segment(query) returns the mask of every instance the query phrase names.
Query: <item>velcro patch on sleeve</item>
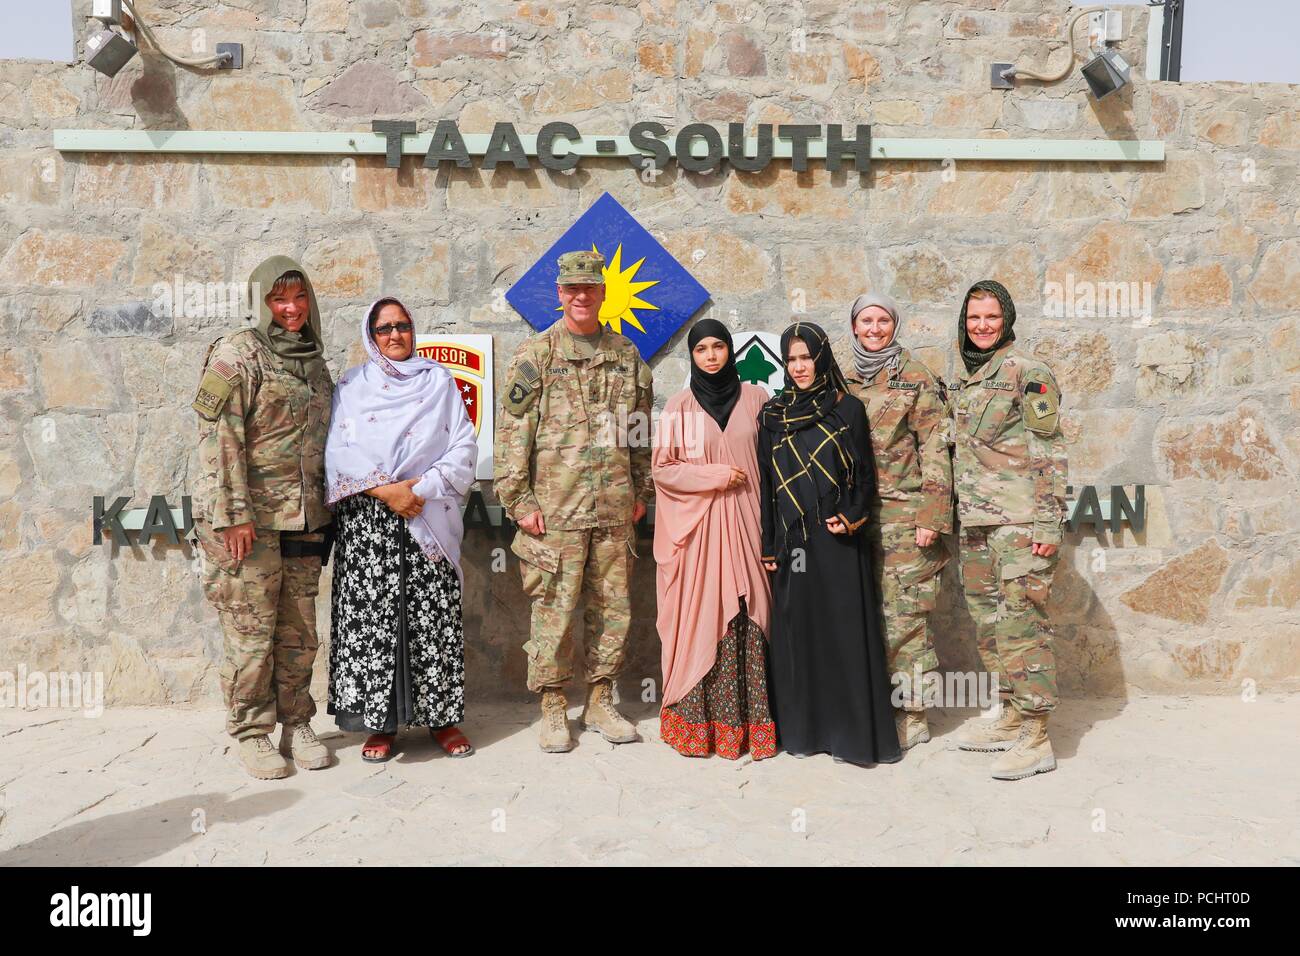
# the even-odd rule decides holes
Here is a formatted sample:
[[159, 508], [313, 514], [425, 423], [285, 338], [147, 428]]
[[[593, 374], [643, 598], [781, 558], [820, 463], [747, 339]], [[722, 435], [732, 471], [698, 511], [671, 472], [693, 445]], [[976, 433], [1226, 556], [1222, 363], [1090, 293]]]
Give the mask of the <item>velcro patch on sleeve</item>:
[[232, 383], [239, 379], [239, 373], [223, 359], [217, 358], [210, 363], [209, 370], [215, 373], [225, 380]]
[[238, 381], [237, 375], [232, 379], [227, 379], [210, 367], [204, 374], [192, 407], [200, 416], [209, 421], [216, 420]]
[[521, 367], [509, 384], [503, 404], [505, 410], [516, 417], [520, 417], [529, 409], [540, 393], [540, 380], [530, 382], [524, 377], [521, 362]]
[[1051, 435], [1056, 431], [1059, 408], [1059, 397], [1055, 389], [1045, 383], [1039, 382], [1030, 382], [1024, 387], [1023, 414], [1025, 427], [1038, 434]]
[[541, 380], [541, 376], [536, 366], [530, 360], [524, 360], [519, 363], [517, 370], [518, 375], [530, 388], [536, 386]]

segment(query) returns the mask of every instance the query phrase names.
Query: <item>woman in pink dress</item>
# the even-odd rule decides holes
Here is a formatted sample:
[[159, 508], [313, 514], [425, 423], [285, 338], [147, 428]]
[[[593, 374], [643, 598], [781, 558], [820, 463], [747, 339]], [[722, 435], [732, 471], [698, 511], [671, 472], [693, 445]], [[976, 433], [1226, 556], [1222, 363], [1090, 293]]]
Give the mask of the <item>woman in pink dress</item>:
[[756, 761], [776, 752], [776, 733], [768, 703], [766, 658], [771, 600], [768, 579], [760, 560], [761, 525], [757, 455], [757, 414], [767, 399], [765, 390], [739, 381], [730, 332], [717, 320], [705, 319], [694, 325], [687, 338], [692, 362], [690, 387], [669, 399], [659, 424], [653, 456], [656, 503], [654, 553], [657, 565], [658, 630], [662, 643], [663, 697], [660, 737], [685, 756], [704, 756], [715, 753], [734, 760], [747, 750]]

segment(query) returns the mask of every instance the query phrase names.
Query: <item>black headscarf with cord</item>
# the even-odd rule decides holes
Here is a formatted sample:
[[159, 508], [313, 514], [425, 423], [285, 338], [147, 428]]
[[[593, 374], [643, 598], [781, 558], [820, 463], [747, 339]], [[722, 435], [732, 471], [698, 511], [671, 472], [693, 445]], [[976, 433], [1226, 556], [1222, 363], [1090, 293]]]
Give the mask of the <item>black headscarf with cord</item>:
[[[986, 363], [998, 349], [1015, 340], [1013, 328], [1016, 316], [1016, 310], [1009, 292], [1001, 283], [990, 279], [978, 281], [970, 287], [963, 300], [959, 317], [959, 346], [962, 358], [968, 374], [973, 374]], [[970, 340], [967, 332], [966, 319], [967, 306], [972, 295], [976, 290], [992, 294], [1000, 303], [1003, 314], [1003, 324], [1001, 333], [994, 345], [987, 349], [979, 349]]]
[[[837, 409], [842, 394], [848, 391], [846, 380], [836, 361], [824, 329], [810, 322], [797, 322], [782, 332], [781, 349], [787, 368], [787, 387], [767, 402], [760, 413], [760, 425], [771, 434], [771, 459], [763, 464], [771, 468], [783, 540], [796, 525], [807, 536], [806, 518], [811, 515], [819, 522], [835, 514], [845, 492], [869, 474], [869, 464]], [[788, 371], [790, 345], [796, 340], [804, 342], [814, 363], [814, 379], [806, 389], [796, 388]]]
[[[702, 407], [724, 431], [741, 392], [741, 383], [735, 359], [732, 337], [728, 329], [719, 321], [705, 318], [694, 324], [688, 334], [687, 345], [691, 357], [690, 390]], [[716, 338], [725, 343], [728, 351], [726, 362], [717, 372], [711, 373], [702, 370], [694, 359], [694, 349], [704, 338]]]

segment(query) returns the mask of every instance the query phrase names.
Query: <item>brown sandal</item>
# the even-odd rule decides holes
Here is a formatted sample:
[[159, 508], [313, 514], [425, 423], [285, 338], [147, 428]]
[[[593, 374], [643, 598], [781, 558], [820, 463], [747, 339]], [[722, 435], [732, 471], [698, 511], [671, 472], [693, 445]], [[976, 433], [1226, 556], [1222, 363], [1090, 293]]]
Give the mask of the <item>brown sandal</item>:
[[[366, 762], [385, 762], [391, 759], [396, 738], [396, 734], [386, 734], [376, 733], [367, 738], [362, 748], [362, 759]], [[378, 756], [368, 756], [367, 751], [376, 751]]]
[[[430, 727], [431, 737], [444, 751], [449, 756], [455, 758], [467, 757], [474, 753], [474, 748], [458, 727], [453, 725], [436, 730]], [[464, 751], [456, 752], [458, 747], [464, 747]]]

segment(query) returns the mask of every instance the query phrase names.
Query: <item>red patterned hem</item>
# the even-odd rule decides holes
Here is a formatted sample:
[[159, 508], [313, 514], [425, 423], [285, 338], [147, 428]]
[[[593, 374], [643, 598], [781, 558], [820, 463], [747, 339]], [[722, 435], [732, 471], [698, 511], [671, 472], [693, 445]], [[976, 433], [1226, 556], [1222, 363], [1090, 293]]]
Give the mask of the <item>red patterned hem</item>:
[[708, 756], [711, 752], [730, 760], [738, 759], [747, 749], [755, 761], [776, 755], [776, 725], [771, 722], [734, 727], [715, 721], [693, 723], [666, 707], [661, 713], [661, 739], [685, 756]]

